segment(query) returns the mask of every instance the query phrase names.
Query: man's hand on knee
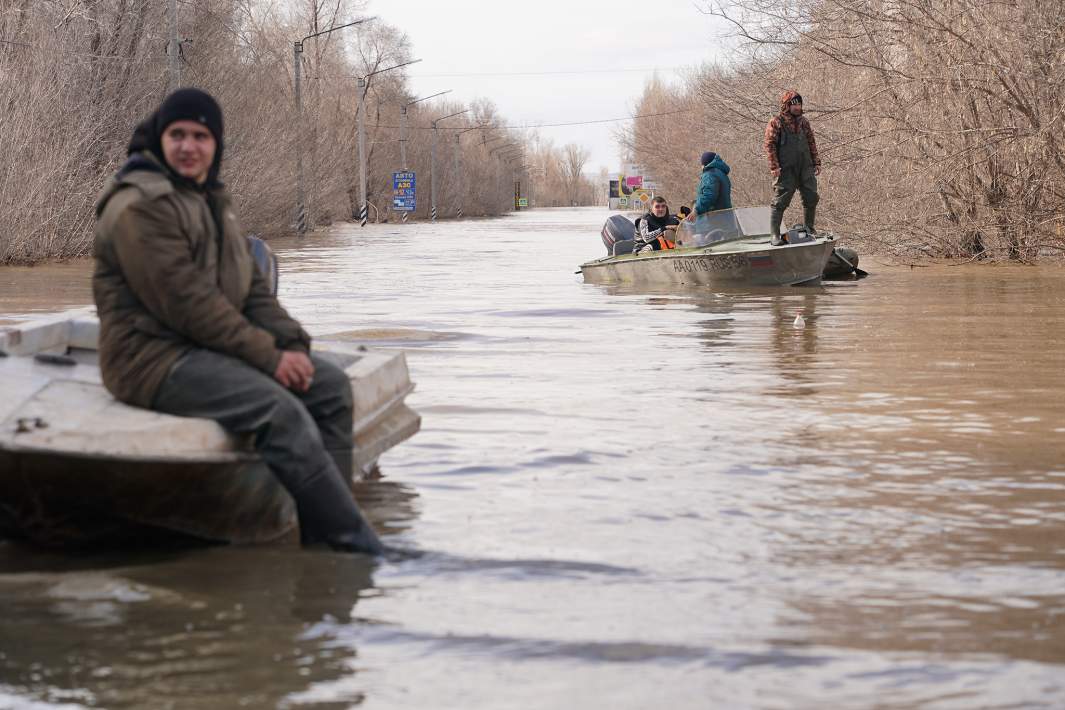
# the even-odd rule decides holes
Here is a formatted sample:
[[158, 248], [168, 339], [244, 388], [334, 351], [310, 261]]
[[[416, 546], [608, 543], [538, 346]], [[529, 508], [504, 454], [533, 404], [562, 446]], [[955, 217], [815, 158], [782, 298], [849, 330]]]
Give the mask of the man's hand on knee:
[[285, 387], [294, 391], [305, 392], [309, 389], [313, 380], [314, 366], [307, 354], [300, 351], [283, 351], [282, 355], [274, 374], [275, 379]]

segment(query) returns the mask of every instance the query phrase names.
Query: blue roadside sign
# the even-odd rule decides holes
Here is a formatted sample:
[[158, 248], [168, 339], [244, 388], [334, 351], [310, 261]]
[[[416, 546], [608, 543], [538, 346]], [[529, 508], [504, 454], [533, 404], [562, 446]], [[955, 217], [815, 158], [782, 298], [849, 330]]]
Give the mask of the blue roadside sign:
[[412, 171], [405, 172], [393, 172], [393, 209], [400, 211], [415, 211], [416, 201], [416, 173]]

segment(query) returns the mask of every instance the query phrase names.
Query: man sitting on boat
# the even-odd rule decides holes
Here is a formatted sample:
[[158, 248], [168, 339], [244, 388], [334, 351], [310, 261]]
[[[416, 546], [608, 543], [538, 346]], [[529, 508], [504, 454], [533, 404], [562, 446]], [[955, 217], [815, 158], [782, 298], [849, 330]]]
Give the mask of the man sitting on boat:
[[128, 148], [129, 158], [107, 185], [97, 203], [93, 289], [100, 322], [99, 354], [103, 383], [119, 401], [175, 415], [213, 419], [232, 434], [250, 436], [257, 451], [296, 501], [303, 544], [325, 543], [336, 549], [377, 554], [383, 547], [351, 495], [353, 405], [349, 380], [340, 368], [310, 353], [310, 336], [280, 305], [253, 260], [225, 188], [218, 179], [224, 145], [222, 110], [212, 97], [201, 90], [186, 88], [173, 93], [136, 129]]
[[706, 151], [701, 156], [702, 171], [698, 193], [691, 213], [686, 217], [690, 221], [694, 221], [701, 215], [708, 212], [732, 208], [731, 193], [731, 181], [728, 176], [730, 168], [719, 155], [711, 151]]
[[675, 236], [677, 227], [680, 223], [676, 216], [669, 214], [667, 201], [662, 197], [658, 195], [652, 199], [650, 210], [638, 220], [638, 224], [633, 251], [637, 253], [646, 253], [659, 250], [675, 248]]

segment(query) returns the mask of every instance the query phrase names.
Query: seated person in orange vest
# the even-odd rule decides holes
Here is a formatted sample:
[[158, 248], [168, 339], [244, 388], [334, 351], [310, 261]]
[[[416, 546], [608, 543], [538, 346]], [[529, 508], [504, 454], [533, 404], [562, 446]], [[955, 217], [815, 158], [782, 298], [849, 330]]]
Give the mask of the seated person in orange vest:
[[640, 219], [638, 229], [635, 236], [634, 253], [646, 253], [652, 251], [675, 248], [675, 241], [676, 229], [680, 222], [676, 216], [669, 214], [668, 207], [666, 200], [660, 196], [656, 196], [652, 201], [650, 210]]

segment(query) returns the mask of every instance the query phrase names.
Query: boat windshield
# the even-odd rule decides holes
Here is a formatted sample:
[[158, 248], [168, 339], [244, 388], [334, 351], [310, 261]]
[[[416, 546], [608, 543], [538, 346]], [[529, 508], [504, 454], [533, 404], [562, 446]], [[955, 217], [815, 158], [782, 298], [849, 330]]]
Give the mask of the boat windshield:
[[716, 243], [758, 236], [768, 235], [770, 231], [770, 206], [758, 206], [715, 211], [702, 214], [693, 222], [683, 221], [677, 232], [677, 245], [681, 247], [700, 247]]

